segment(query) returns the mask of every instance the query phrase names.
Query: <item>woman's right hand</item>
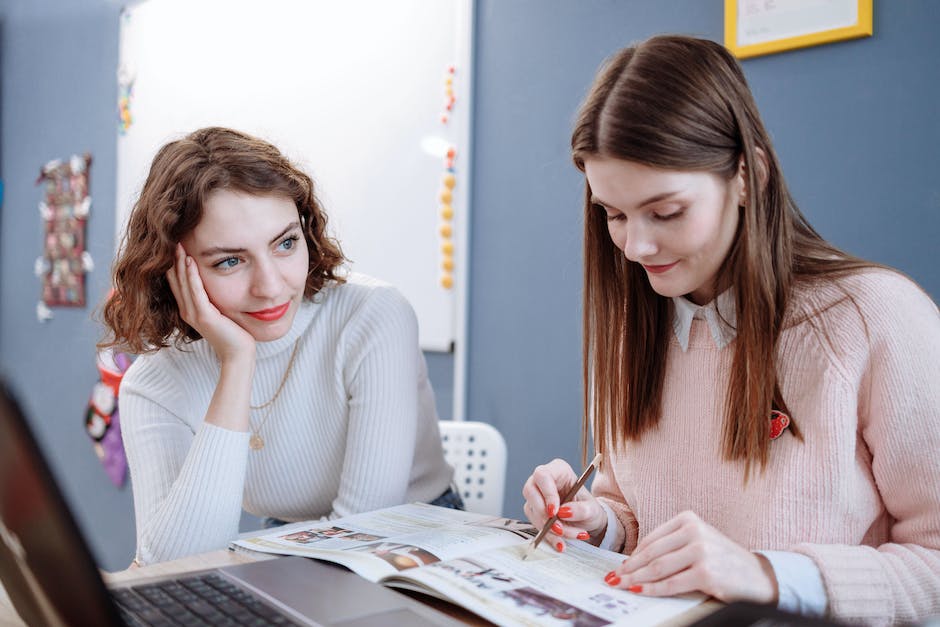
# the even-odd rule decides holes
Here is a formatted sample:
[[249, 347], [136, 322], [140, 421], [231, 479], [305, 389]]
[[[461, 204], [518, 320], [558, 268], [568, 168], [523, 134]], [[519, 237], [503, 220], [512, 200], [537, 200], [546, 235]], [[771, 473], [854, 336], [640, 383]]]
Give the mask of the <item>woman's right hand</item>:
[[241, 358], [253, 360], [255, 353], [255, 340], [250, 334], [232, 320], [220, 312], [210, 300], [202, 282], [196, 263], [186, 252], [179, 242], [176, 248], [174, 265], [167, 271], [166, 276], [183, 320], [203, 336], [214, 350], [222, 363]]
[[573, 500], [565, 503], [560, 503], [561, 497], [577, 483], [578, 476], [568, 463], [560, 459], [555, 459], [547, 464], [538, 466], [524, 484], [523, 495], [525, 499], [524, 512], [531, 523], [540, 529], [546, 521], [557, 513], [559, 519], [546, 536], [544, 541], [549, 542], [557, 551], [564, 551], [564, 538], [586, 540], [597, 546], [605, 534], [608, 520], [606, 511], [588, 489], [583, 487], [577, 492]]

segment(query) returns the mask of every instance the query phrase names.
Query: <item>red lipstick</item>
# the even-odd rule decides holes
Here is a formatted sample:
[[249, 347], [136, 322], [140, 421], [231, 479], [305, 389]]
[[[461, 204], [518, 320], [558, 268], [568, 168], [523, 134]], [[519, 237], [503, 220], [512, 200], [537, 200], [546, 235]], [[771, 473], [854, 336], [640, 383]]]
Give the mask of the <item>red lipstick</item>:
[[669, 264], [663, 265], [645, 265], [643, 266], [648, 272], [656, 274], [663, 273], [669, 270], [677, 265], [678, 261]]
[[249, 315], [257, 319], [264, 321], [275, 321], [281, 318], [288, 310], [291, 302], [289, 301], [277, 307], [251, 312], [245, 312]]

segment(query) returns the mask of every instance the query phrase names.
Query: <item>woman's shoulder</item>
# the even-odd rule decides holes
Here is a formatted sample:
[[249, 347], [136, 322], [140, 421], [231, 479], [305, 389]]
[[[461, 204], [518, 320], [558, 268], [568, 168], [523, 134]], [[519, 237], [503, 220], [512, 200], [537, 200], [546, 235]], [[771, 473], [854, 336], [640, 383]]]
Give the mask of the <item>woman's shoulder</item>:
[[351, 314], [361, 313], [363, 309], [380, 308], [390, 311], [413, 312], [411, 305], [396, 287], [386, 281], [360, 273], [351, 272], [345, 276], [345, 282], [333, 284], [320, 292], [314, 300], [325, 307], [345, 310]]
[[172, 345], [161, 348], [155, 352], [143, 354], [136, 357], [122, 379], [122, 386], [144, 387], [174, 385], [178, 385], [191, 379], [195, 371], [211, 366], [215, 360], [205, 340], [198, 340], [179, 347]]
[[791, 295], [791, 319], [796, 323], [809, 318], [829, 320], [836, 323], [858, 321], [870, 330], [882, 329], [889, 331], [902, 327], [919, 327], [925, 324], [928, 328], [940, 324], [940, 314], [936, 304], [928, 294], [911, 279], [899, 271], [884, 267], [873, 267], [856, 270], [836, 277], [816, 277], [799, 280]]

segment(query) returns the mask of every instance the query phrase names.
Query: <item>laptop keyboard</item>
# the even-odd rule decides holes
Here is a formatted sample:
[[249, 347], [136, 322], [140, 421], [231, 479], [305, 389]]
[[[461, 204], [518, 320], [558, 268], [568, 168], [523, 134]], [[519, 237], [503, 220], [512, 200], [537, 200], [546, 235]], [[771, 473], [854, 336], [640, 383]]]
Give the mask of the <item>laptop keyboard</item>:
[[264, 603], [248, 592], [236, 586], [216, 573], [210, 572], [161, 582], [111, 590], [112, 595], [124, 620], [128, 625], [167, 626], [225, 626], [246, 625], [262, 627], [268, 625], [296, 625], [298, 624], [273, 607]]

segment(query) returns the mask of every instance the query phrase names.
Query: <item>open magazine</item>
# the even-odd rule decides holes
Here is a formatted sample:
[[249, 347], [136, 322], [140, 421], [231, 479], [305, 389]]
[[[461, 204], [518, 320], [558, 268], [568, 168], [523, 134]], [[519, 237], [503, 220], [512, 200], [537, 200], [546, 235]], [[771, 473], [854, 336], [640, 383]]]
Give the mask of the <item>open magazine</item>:
[[602, 578], [623, 560], [623, 555], [597, 548], [585, 542], [570, 541], [562, 554], [543, 543], [525, 562], [520, 556], [537, 531], [530, 523], [416, 503], [388, 508], [329, 521], [297, 523], [232, 542], [232, 549], [309, 557], [341, 564], [367, 579], [393, 587], [409, 588], [449, 601], [500, 625], [573, 625], [589, 627], [622, 623], [633, 625], [654, 625], [685, 612], [705, 599], [702, 595], [667, 598], [649, 598], [606, 586]]

